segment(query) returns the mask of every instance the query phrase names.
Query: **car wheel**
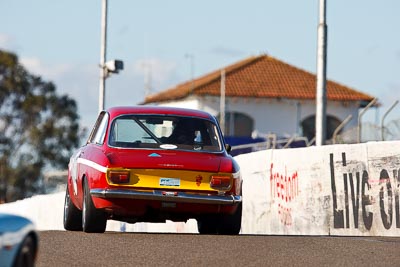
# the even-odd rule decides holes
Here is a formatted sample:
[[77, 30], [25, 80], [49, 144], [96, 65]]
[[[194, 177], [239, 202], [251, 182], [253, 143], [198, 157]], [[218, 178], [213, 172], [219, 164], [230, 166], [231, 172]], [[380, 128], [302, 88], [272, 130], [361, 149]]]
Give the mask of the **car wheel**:
[[96, 208], [93, 203], [88, 184], [86, 178], [84, 182], [84, 187], [82, 219], [82, 227], [84, 232], [91, 233], [104, 233], [106, 228], [107, 220], [106, 215], [103, 210]]
[[238, 235], [240, 231], [241, 227], [242, 213], [242, 203], [240, 203], [237, 208], [237, 209], [234, 214], [231, 214], [223, 215], [220, 222], [218, 232], [219, 234], [230, 235]]
[[63, 222], [65, 230], [74, 231], [82, 231], [82, 211], [81, 211], [75, 206], [71, 200], [68, 188], [67, 186], [66, 195], [65, 193], [64, 212], [64, 217]]
[[21, 246], [15, 259], [14, 265], [12, 266], [17, 267], [30, 267], [35, 265], [36, 252], [36, 248], [33, 237], [29, 235], [28, 234], [23, 241]]
[[218, 225], [219, 221], [214, 218], [216, 217], [210, 216], [207, 216], [199, 218], [198, 217], [197, 222], [198, 230], [200, 234], [217, 234], [218, 232]]

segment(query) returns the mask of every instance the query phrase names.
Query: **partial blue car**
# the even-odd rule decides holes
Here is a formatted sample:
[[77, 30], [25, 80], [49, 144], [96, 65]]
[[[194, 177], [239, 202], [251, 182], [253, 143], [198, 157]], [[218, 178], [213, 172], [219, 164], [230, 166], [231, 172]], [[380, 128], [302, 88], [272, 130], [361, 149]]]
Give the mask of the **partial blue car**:
[[0, 267], [17, 267], [22, 266], [27, 267], [34, 266], [37, 255], [39, 241], [38, 234], [32, 221], [22, 216], [0, 213]]

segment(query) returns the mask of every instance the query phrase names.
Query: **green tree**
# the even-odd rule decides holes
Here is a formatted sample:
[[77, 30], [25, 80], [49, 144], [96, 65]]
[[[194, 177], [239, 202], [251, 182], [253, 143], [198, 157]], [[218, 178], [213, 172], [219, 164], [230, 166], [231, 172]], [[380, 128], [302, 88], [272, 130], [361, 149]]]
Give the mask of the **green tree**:
[[74, 100], [65, 95], [59, 96], [53, 83], [43, 81], [40, 77], [30, 74], [18, 61], [18, 57], [14, 54], [0, 50], [0, 201], [7, 202], [33, 195], [41, 190], [41, 183], [44, 169], [49, 167], [63, 169], [67, 169], [68, 160], [72, 150], [78, 146], [80, 137], [82, 133], [78, 121], [77, 106]]

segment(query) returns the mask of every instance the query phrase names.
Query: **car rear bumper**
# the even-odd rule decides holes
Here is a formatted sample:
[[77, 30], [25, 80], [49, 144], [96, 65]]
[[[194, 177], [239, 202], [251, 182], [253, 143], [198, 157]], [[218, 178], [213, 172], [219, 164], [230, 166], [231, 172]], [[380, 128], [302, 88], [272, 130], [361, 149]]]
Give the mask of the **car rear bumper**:
[[116, 198], [129, 199], [148, 200], [168, 202], [183, 203], [207, 204], [226, 205], [236, 205], [242, 203], [242, 196], [222, 195], [210, 195], [190, 194], [182, 192], [167, 192], [159, 190], [155, 190], [151, 192], [138, 191], [134, 190], [108, 189], [91, 189], [90, 194], [94, 197], [102, 198], [107, 199]]

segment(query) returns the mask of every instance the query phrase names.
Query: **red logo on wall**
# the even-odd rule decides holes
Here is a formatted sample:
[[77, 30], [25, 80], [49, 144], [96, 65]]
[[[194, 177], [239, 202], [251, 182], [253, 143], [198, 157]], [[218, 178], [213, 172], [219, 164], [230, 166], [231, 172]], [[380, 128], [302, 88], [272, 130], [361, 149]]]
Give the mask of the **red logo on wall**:
[[199, 174], [196, 178], [196, 185], [199, 186], [201, 185], [202, 180], [202, 176], [200, 175]]

